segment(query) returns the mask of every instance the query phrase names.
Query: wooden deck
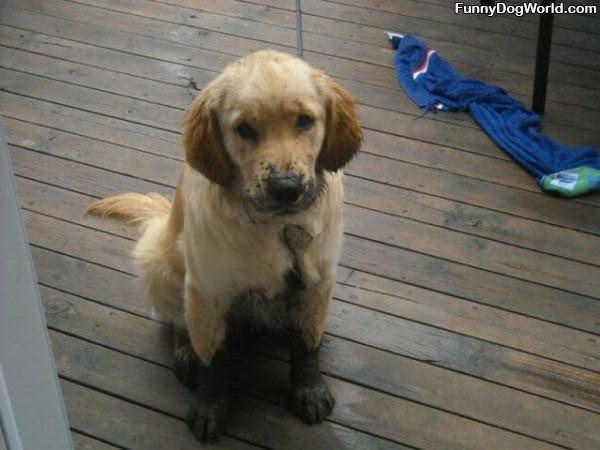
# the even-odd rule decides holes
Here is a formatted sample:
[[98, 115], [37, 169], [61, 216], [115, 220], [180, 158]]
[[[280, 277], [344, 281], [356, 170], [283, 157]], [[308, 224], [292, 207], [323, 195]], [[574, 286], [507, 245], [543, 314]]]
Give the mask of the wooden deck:
[[[363, 154], [347, 170], [346, 238], [321, 364], [338, 402], [331, 418], [321, 426], [307, 427], [286, 411], [287, 357], [279, 345], [260, 348], [248, 361], [248, 370], [225, 437], [213, 448], [339, 449], [445, 449], [522, 450], [559, 448], [600, 449], [600, 195], [566, 201], [541, 194], [531, 178], [499, 151], [466, 114], [421, 114], [395, 82], [392, 55], [382, 30], [413, 33], [428, 41], [464, 73], [500, 85], [528, 103], [532, 86], [537, 18], [456, 16], [449, 11], [447, 0], [301, 0], [304, 58], [340, 80], [358, 97], [366, 138]], [[201, 87], [227, 63], [254, 50], [268, 47], [296, 53], [295, 0], [6, 0], [0, 3], [0, 103], [50, 333], [76, 446], [82, 449], [136, 448], [147, 449], [199, 448], [183, 422], [191, 394], [174, 379], [167, 329], [150, 316], [129, 257], [136, 234], [119, 224], [82, 218], [82, 207], [97, 197], [128, 191], [173, 193], [182, 154], [179, 135], [182, 112]], [[566, 143], [600, 145], [600, 17], [562, 16], [556, 18], [545, 130]]]

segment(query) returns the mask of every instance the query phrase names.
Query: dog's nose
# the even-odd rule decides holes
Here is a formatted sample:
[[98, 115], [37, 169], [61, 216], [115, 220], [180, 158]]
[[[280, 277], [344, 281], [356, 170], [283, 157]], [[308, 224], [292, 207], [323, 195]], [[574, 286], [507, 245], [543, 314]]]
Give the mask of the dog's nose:
[[269, 176], [267, 183], [267, 191], [269, 195], [279, 203], [288, 204], [294, 203], [299, 198], [303, 191], [302, 179], [298, 175], [288, 172], [287, 174], [283, 174], [273, 171]]

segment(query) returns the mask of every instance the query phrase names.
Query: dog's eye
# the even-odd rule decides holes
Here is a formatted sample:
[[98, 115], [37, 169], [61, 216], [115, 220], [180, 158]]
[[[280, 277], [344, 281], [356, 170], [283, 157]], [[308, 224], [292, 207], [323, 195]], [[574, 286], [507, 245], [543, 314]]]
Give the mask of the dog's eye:
[[235, 129], [238, 135], [242, 137], [243, 139], [252, 140], [256, 140], [258, 137], [258, 132], [250, 125], [246, 122], [243, 122], [238, 125], [237, 125]]
[[312, 126], [314, 122], [314, 121], [310, 116], [303, 114], [302, 114], [298, 116], [296, 124], [296, 128], [300, 131], [305, 131], [309, 130]]

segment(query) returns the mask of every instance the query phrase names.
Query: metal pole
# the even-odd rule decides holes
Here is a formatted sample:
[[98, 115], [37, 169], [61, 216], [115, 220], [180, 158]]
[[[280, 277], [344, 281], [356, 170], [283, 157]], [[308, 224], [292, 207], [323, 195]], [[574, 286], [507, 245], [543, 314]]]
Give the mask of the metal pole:
[[[545, 107], [551, 48], [553, 23], [554, 17], [552, 13], [544, 13], [540, 15], [538, 35], [534, 82], [532, 109], [538, 114], [543, 115], [545, 111]], [[548, 6], [553, 2], [550, 0], [545, 0], [542, 2], [544, 6]]]

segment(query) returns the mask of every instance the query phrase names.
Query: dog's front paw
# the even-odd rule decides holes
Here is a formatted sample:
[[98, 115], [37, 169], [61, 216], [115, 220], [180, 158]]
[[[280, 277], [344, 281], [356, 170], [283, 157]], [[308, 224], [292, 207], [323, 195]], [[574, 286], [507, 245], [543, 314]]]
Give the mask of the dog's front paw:
[[198, 440], [203, 443], [215, 441], [223, 432], [225, 428], [226, 418], [229, 406], [229, 401], [226, 395], [221, 398], [208, 401], [204, 401], [198, 396], [193, 400], [185, 420], [189, 428]]
[[174, 372], [178, 380], [186, 386], [193, 389], [197, 386], [200, 362], [198, 357], [190, 344], [178, 346], [174, 353]]
[[320, 376], [318, 380], [310, 384], [300, 384], [293, 387], [291, 397], [291, 405], [293, 412], [301, 418], [305, 423], [312, 424], [318, 423], [325, 419], [331, 412], [335, 404], [335, 401], [323, 379]]

